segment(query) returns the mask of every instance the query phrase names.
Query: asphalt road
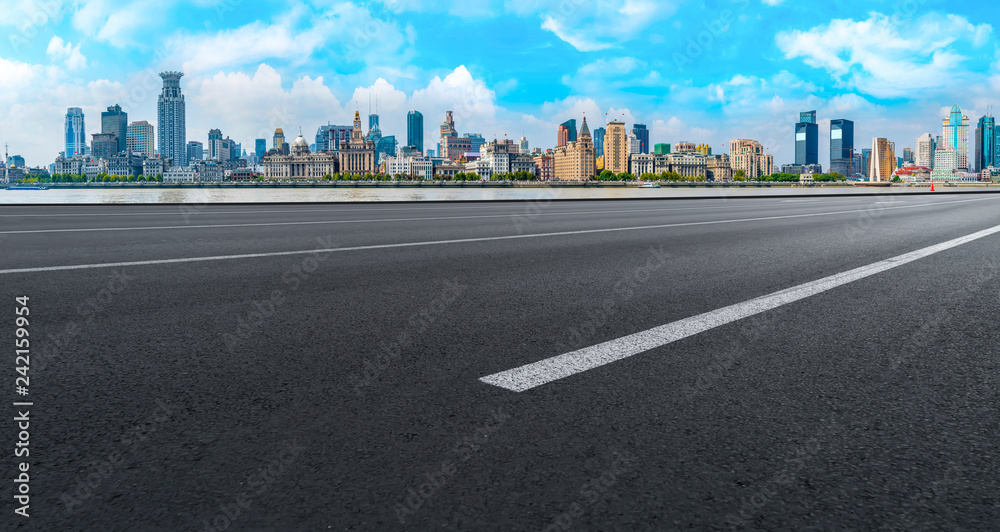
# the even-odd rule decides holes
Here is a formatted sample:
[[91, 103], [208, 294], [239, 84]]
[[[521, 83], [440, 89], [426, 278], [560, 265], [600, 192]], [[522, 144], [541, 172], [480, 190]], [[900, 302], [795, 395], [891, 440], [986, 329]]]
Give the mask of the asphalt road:
[[[1000, 525], [1000, 258], [1000, 234], [988, 235], [652, 349], [520, 392], [488, 384], [481, 378], [846, 272], [1000, 225], [1000, 195], [886, 197], [355, 205], [255, 205], [0, 207], [0, 321], [7, 346], [14, 339], [15, 296], [30, 296], [31, 380], [27, 397], [14, 394], [14, 353], [4, 356], [6, 418], [18, 416], [12, 401], [30, 400], [30, 515], [27, 520], [14, 513], [18, 459], [10, 451], [4, 461], [3, 530], [872, 530], [996, 530]], [[0, 425], [3, 447], [14, 450], [19, 430], [12, 420]]]

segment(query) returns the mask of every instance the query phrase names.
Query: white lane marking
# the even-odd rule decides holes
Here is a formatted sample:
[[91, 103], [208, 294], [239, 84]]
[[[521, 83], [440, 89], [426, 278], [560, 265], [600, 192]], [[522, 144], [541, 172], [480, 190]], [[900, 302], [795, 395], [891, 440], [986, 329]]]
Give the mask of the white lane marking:
[[[545, 213], [531, 212], [485, 215], [375, 219], [351, 220], [322, 220], [291, 222], [269, 222], [238, 224], [222, 224], [130, 227], [88, 228], [22, 230], [0, 231], [0, 234], [40, 234], [55, 233], [102, 232], [190, 229], [261, 227], [370, 223], [383, 223], [421, 221], [436, 221], [519, 217], [554, 216], [656, 212], [671, 212], [685, 210], [734, 209], [734, 205], [713, 207], [700, 207], [668, 209], [637, 209], [582, 211]], [[965, 200], [931, 202], [913, 206], [922, 206], [973, 201], [980, 201], [994, 198], [978, 198]], [[841, 211], [829, 214], [835, 214], [862, 211]], [[763, 220], [774, 218], [759, 218]]]
[[592, 346], [480, 378], [482, 382], [517, 392], [522, 392], [550, 382], [564, 378], [645, 352], [700, 333], [791, 303], [961, 245], [1000, 232], [1000, 225], [928, 247], [740, 303], [732, 305]]
[[[102, 263], [10, 269], [0, 270], [0, 274], [28, 273], [120, 267], [230, 260], [325, 253], [399, 248], [462, 243], [468, 243], [576, 235], [682, 227], [750, 222], [825, 216], [864, 212], [868, 209], [856, 209], [843, 211], [724, 220], [689, 222], [641, 226], [597, 229], [489, 237], [480, 237], [446, 240], [358, 246], [339, 248], [329, 248], [260, 253], [147, 260], [109, 263]], [[884, 210], [911, 208], [923, 206], [978, 201], [997, 198], [974, 199], [885, 208]]]

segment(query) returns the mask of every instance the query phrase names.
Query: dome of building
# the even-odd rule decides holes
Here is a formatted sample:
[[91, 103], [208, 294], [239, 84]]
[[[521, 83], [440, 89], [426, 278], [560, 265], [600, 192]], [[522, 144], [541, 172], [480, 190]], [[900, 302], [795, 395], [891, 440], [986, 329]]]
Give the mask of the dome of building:
[[300, 133], [298, 137], [296, 138], [294, 142], [293, 147], [303, 147], [307, 148], [309, 147], [309, 143], [304, 138], [301, 133]]

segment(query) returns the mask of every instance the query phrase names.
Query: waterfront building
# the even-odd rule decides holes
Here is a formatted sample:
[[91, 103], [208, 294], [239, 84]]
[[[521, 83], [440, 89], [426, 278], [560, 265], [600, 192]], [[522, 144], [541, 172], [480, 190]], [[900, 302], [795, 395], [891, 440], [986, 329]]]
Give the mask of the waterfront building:
[[650, 173], [654, 173], [656, 167], [655, 162], [656, 155], [652, 154], [632, 153], [630, 156], [630, 164], [629, 173], [639, 180], [643, 174]]
[[560, 124], [557, 129], [557, 140], [556, 147], [563, 147], [567, 145], [569, 141], [569, 130], [566, 125]]
[[566, 128], [567, 132], [567, 142], [573, 142], [577, 141], [577, 125], [575, 119], [570, 119], [560, 125]]
[[763, 176], [774, 174], [774, 168], [773, 156], [767, 153], [763, 146], [758, 141], [747, 139], [738, 139], [730, 141], [730, 160], [734, 172], [742, 170], [747, 180], [756, 180]]
[[360, 113], [356, 111], [350, 140], [341, 142], [338, 152], [340, 171], [344, 173], [357, 175], [376, 172], [378, 168], [375, 145], [373, 141], [366, 139], [361, 127]]
[[659, 155], [663, 155], [671, 153], [671, 145], [668, 143], [657, 143], [654, 147], [654, 154]]
[[161, 157], [170, 159], [174, 161], [182, 161], [186, 156], [186, 109], [185, 98], [181, 91], [180, 82], [183, 73], [174, 71], [160, 72], [163, 83], [162, 91], [158, 99], [158, 117], [157, 121], [158, 135], [158, 151]]
[[805, 165], [818, 164], [818, 125], [816, 121], [816, 111], [809, 111], [800, 113], [800, 120], [795, 126], [795, 165]]
[[[211, 129], [208, 134], [208, 140], [207, 144], [209, 152], [208, 158], [216, 161], [221, 160], [220, 153], [222, 146], [223, 135], [220, 129]], [[226, 159], [228, 159], [228, 154], [226, 154]], [[228, 151], [228, 144], [226, 147]]]
[[640, 154], [642, 147], [641, 140], [633, 135], [629, 135], [628, 139], [629, 153], [630, 155], [635, 154]]
[[913, 150], [910, 147], [904, 148], [902, 158], [903, 163], [915, 163], [915, 158]]
[[558, 180], [569, 180], [578, 181], [589, 180], [595, 175], [596, 169], [595, 163], [596, 155], [591, 134], [585, 117], [584, 116], [578, 140], [574, 141], [569, 141], [566, 145], [555, 150], [553, 155], [554, 159], [554, 178]]
[[592, 135], [595, 148], [595, 152], [597, 157], [603, 157], [604, 153], [604, 141], [606, 130], [604, 127], [599, 127], [594, 130]]
[[[261, 162], [264, 172], [264, 177], [268, 179], [309, 180], [316, 180], [323, 179], [325, 175], [337, 173], [341, 165], [337, 154], [329, 152], [310, 153], [308, 141], [300, 134], [294, 141], [288, 154], [279, 153], [265, 156]], [[360, 126], [360, 118], [358, 117], [357, 122]]]
[[84, 168], [86, 164], [92, 160], [90, 156], [81, 154], [76, 154], [70, 157], [67, 157], [61, 154], [55, 161], [52, 173], [57, 174], [84, 175]]
[[65, 119], [64, 133], [65, 141], [65, 156], [69, 158], [86, 153], [86, 147], [87, 141], [85, 129], [85, 117], [81, 108], [77, 107], [70, 107], [67, 111]]
[[407, 113], [407, 146], [414, 146], [421, 154], [424, 150], [424, 136], [423, 115], [418, 111], [412, 110]]
[[623, 122], [615, 120], [610, 122], [606, 126], [606, 132], [604, 138], [604, 147], [603, 152], [605, 169], [617, 174], [628, 171], [629, 163], [629, 146], [628, 135]]
[[524, 154], [530, 154], [529, 143], [526, 137], [522, 136], [518, 142], [519, 153]]
[[659, 155], [654, 155], [654, 173], [670, 172], [674, 172], [685, 178], [703, 179], [707, 179], [707, 164], [708, 158], [704, 155], [696, 151], [688, 151], [684, 152], [674, 153]]
[[851, 176], [856, 172], [856, 168], [854, 158], [854, 122], [846, 119], [833, 119], [830, 124], [830, 158], [829, 171], [836, 172], [844, 176]]
[[706, 168], [705, 172], [706, 180], [710, 181], [721, 182], [732, 181], [733, 172], [729, 155], [727, 154], [722, 154], [718, 155], [711, 155], [706, 157]]
[[[781, 168], [781, 173], [785, 173], [799, 175], [805, 175], [822, 174], [822, 167], [818, 164], [803, 165], [789, 164], [784, 164]], [[848, 174], [841, 174], [846, 176]]]
[[267, 151], [267, 143], [266, 139], [260, 138], [255, 139], [255, 152], [258, 161], [266, 155]]
[[172, 167], [170, 161], [157, 156], [155, 157], [145, 157], [141, 159], [141, 175], [146, 176], [162, 176], [166, 170]]
[[342, 142], [349, 142], [353, 130], [353, 126], [345, 125], [330, 125], [327, 130], [328, 132], [328, 141], [326, 145], [328, 151], [339, 151]]
[[431, 180], [434, 176], [434, 163], [432, 159], [423, 155], [419, 152], [414, 153], [406, 152], [404, 148], [398, 155], [386, 157], [383, 162], [384, 166], [384, 174], [391, 176], [395, 176], [401, 174], [410, 178], [417, 178], [423, 180]]

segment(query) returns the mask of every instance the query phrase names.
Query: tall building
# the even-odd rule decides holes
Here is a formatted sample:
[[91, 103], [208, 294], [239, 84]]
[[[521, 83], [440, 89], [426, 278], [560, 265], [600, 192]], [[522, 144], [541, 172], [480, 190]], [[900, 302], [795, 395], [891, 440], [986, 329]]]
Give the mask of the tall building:
[[187, 144], [187, 150], [185, 164], [175, 166], [189, 166], [192, 161], [201, 161], [204, 157], [204, 151], [203, 144], [199, 141], [189, 141]]
[[569, 137], [570, 135], [568, 127], [564, 124], [560, 124], [557, 129], [557, 140], [556, 147], [564, 147], [570, 142]]
[[158, 99], [158, 152], [162, 158], [177, 161], [183, 160], [186, 156], [186, 108], [185, 99], [180, 88], [180, 79], [184, 74], [176, 71], [160, 72], [163, 83], [162, 92]]
[[137, 152], [141, 153], [147, 157], [153, 157], [155, 154], [155, 127], [147, 121], [136, 121], [128, 125], [126, 139], [126, 143], [129, 153]]
[[933, 169], [934, 156], [936, 149], [934, 137], [929, 133], [925, 133], [916, 139], [915, 164], [920, 167], [925, 167], [929, 169]]
[[255, 139], [255, 154], [257, 155], [258, 161], [262, 159], [266, 154], [267, 152], [267, 144], [266, 139]]
[[603, 153], [605, 169], [617, 174], [627, 172], [629, 167], [629, 142], [627, 132], [624, 123], [616, 120], [606, 124], [606, 132], [604, 136], [604, 146]]
[[578, 140], [569, 142], [565, 147], [557, 148], [554, 153], [554, 177], [558, 180], [574, 180], [579, 181], [591, 179], [595, 174], [596, 156], [591, 134], [584, 116]]
[[979, 119], [975, 134], [975, 170], [981, 172], [992, 166], [996, 167], [1000, 166], [1000, 160], [997, 155], [997, 150], [1000, 145], [996, 133], [995, 118], [987, 114]]
[[773, 155], [767, 154], [765, 149], [758, 141], [746, 139], [738, 139], [730, 141], [730, 160], [734, 173], [742, 169], [746, 179], [754, 180], [766, 175], [770, 175], [774, 173]]
[[947, 118], [943, 119], [943, 143], [941, 147], [955, 150], [955, 170], [963, 172], [969, 170], [968, 149], [968, 131], [969, 121], [968, 117], [964, 115], [960, 107], [956, 104], [952, 108]]
[[829, 171], [839, 173], [844, 176], [853, 176], [858, 170], [854, 164], [854, 122], [846, 119], [836, 119], [831, 121], [830, 126], [830, 158]]
[[359, 112], [356, 111], [350, 141], [342, 141], [339, 150], [339, 165], [341, 172], [351, 174], [359, 174], [374, 173], [377, 168], [377, 162], [374, 142], [366, 138], [363, 130]]
[[561, 125], [566, 127], [568, 134], [568, 142], [575, 142], [577, 139], [577, 127], [575, 119], [569, 119]]
[[64, 129], [65, 137], [65, 157], [70, 158], [76, 155], [82, 155], [86, 153], [87, 138], [86, 140], [84, 112], [78, 107], [72, 107], [67, 110]]
[[423, 115], [419, 111], [411, 110], [407, 115], [407, 146], [415, 147], [421, 154], [424, 150]]
[[284, 133], [282, 128], [276, 128], [273, 137], [273, 144], [272, 149], [278, 152], [282, 152], [287, 144]]
[[868, 176], [870, 182], [889, 182], [892, 178], [892, 174], [898, 165], [894, 151], [894, 144], [890, 142], [885, 138], [873, 137]]
[[800, 120], [795, 126], [795, 165], [807, 165], [818, 164], [818, 125], [816, 122], [816, 111], [809, 111], [800, 113]]
[[860, 172], [866, 177], [870, 177], [870, 165], [872, 148], [862, 148], [860, 157], [861, 161]]
[[915, 158], [913, 150], [908, 147], [904, 148], [902, 158], [903, 163], [915, 163]]
[[108, 107], [106, 112], [101, 112], [102, 129], [102, 133], [115, 135], [117, 148], [116, 152], [122, 152], [127, 150], [127, 130], [128, 126], [127, 113], [122, 110], [121, 106], [116, 104]]
[[593, 132], [593, 140], [595, 147], [595, 152], [597, 157], [603, 157], [604, 153], [604, 141], [606, 130], [604, 127], [598, 127]]
[[633, 125], [632, 133], [632, 137], [637, 139], [639, 144], [639, 151], [636, 153], [648, 154], [650, 149], [649, 140], [649, 131], [644, 124], [637, 124], [639, 123]]
[[118, 146], [117, 137], [112, 133], [97, 133], [92, 135], [91, 150], [92, 157], [96, 159], [109, 159], [118, 153]]
[[[219, 153], [222, 149], [223, 143], [215, 141], [223, 141], [223, 136], [220, 129], [211, 129], [208, 134], [208, 141], [207, 145], [209, 153], [207, 158], [218, 161], [228, 159], [228, 152], [224, 157]], [[228, 150], [230, 146], [226, 145], [226, 149]]]
[[528, 154], [530, 150], [528, 140], [523, 135], [518, 142], [519, 153], [524, 154]]

